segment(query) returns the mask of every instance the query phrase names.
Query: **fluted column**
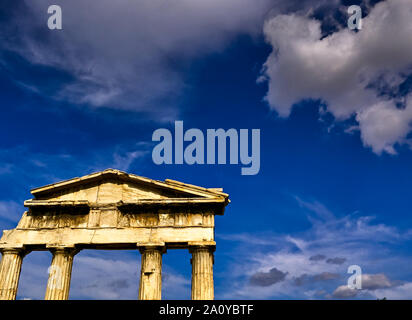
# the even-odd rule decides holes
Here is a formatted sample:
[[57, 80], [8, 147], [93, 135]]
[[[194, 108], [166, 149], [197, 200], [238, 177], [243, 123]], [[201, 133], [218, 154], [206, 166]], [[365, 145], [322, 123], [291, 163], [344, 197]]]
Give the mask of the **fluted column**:
[[164, 247], [154, 246], [145, 246], [139, 248], [142, 255], [141, 260], [141, 272], [139, 290], [139, 300], [161, 300], [161, 288], [162, 258], [162, 254], [166, 251]]
[[0, 300], [15, 300], [16, 298], [17, 292], [21, 269], [23, 258], [25, 254], [25, 250], [18, 248], [4, 248], [6, 249], [1, 249], [2, 253], [2, 259], [0, 265]]
[[192, 300], [213, 300], [214, 298], [213, 270], [214, 258], [213, 254], [214, 250], [214, 246], [196, 246], [194, 247], [190, 247], [189, 251], [191, 252], [192, 256], [191, 262], [192, 266], [192, 287], [191, 296]]
[[72, 268], [74, 255], [79, 251], [73, 248], [55, 248], [51, 250], [53, 256], [52, 261], [48, 271], [49, 271], [49, 276], [45, 296], [45, 300], [68, 300], [69, 296], [70, 285]]

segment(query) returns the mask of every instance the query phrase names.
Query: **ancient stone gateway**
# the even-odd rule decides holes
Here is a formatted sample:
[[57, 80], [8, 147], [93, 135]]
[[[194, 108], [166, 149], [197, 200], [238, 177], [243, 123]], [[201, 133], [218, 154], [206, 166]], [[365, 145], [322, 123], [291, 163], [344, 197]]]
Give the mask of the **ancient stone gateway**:
[[25, 205], [28, 209], [23, 215], [16, 228], [12, 230], [4, 230], [0, 243], [2, 258], [0, 265], [0, 299], [15, 299], [16, 297], [23, 257], [30, 252], [36, 250], [50, 250], [53, 255], [49, 275], [45, 299], [68, 300], [73, 259], [76, 253], [83, 249], [137, 249], [142, 253], [139, 293], [139, 299], [161, 299], [161, 287], [162, 255], [169, 249], [189, 249], [192, 255], [192, 300], [214, 299], [213, 274], [213, 253], [215, 249], [214, 232], [214, 215], [222, 215], [229, 201], [228, 195], [216, 188], [208, 189], [171, 180], [158, 181], [110, 169], [104, 171], [38, 188], [31, 190], [34, 199], [25, 201]]

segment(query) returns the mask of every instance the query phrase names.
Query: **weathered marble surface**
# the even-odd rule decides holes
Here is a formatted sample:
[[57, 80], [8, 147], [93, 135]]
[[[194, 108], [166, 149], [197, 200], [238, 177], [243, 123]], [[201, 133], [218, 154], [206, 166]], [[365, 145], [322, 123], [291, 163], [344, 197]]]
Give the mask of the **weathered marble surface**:
[[15, 229], [4, 230], [0, 242], [0, 250], [3, 256], [0, 266], [0, 299], [15, 299], [23, 256], [33, 250], [50, 250], [53, 254], [52, 267], [62, 273], [62, 286], [59, 290], [51, 284], [56, 280], [51, 276], [45, 299], [68, 299], [70, 278], [74, 254], [84, 248], [109, 249], [123, 249], [138, 248], [142, 253], [142, 271], [139, 296], [143, 299], [160, 299], [162, 254], [169, 248], [190, 248], [193, 256], [193, 276], [192, 299], [213, 299], [213, 260], [215, 215], [223, 215], [225, 207], [229, 202], [228, 196], [219, 188], [204, 188], [172, 180], [158, 181], [115, 170], [109, 169], [104, 171], [31, 190], [34, 198], [24, 202], [27, 208]]

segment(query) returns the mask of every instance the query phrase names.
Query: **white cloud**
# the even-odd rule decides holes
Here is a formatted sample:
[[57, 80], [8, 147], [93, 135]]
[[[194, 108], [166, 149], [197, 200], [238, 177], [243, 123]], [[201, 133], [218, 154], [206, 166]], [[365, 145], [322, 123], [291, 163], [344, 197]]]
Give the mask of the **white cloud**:
[[[181, 73], [188, 61], [204, 54], [221, 50], [236, 36], [240, 34], [256, 35], [260, 33], [265, 14], [275, 3], [270, 0], [179, 0], [175, 1], [147, 0], [135, 1], [131, 0], [69, 1], [57, 0], [53, 3], [62, 6], [63, 30], [51, 31], [46, 28], [48, 0], [24, 1], [31, 13], [25, 12], [15, 17], [13, 27], [4, 25], [3, 32], [14, 33], [15, 42], [9, 41], [2, 44], [7, 48], [18, 52], [33, 63], [52, 67], [68, 72], [74, 79], [64, 84], [61, 90], [55, 94], [55, 98], [69, 100], [74, 103], [84, 103], [96, 107], [101, 106], [157, 113], [157, 120], [174, 113], [169, 106], [186, 86]], [[35, 88], [37, 84], [25, 84]]]
[[346, 285], [341, 285], [333, 292], [332, 297], [337, 298], [355, 298], [358, 293], [356, 289], [352, 289], [350, 288]]
[[379, 274], [362, 274], [362, 289], [373, 290], [383, 288], [388, 288], [393, 286], [394, 284], [389, 280], [385, 274], [381, 273]]
[[267, 41], [274, 47], [265, 64], [263, 77], [268, 80], [269, 89], [266, 96], [269, 105], [283, 117], [289, 117], [293, 104], [305, 99], [319, 99], [327, 103], [327, 110], [339, 121], [346, 120], [355, 115], [358, 123], [364, 145], [372, 147], [375, 153], [387, 152], [395, 153], [394, 145], [405, 143], [406, 137], [411, 129], [409, 125], [412, 119], [412, 105], [411, 98], [406, 98], [406, 108], [402, 110], [397, 108], [395, 99], [385, 96], [380, 96], [374, 86], [379, 81], [390, 87], [395, 87], [400, 84], [412, 65], [412, 25], [410, 17], [412, 13], [412, 2], [408, 0], [387, 0], [377, 4], [363, 20], [362, 30], [354, 32], [344, 28], [322, 39], [321, 25], [320, 21], [296, 14], [278, 15], [266, 21], [264, 31]]
[[150, 152], [147, 150], [138, 150], [134, 151], [131, 151], [127, 152], [123, 155], [116, 152], [113, 156], [114, 159], [113, 164], [113, 168], [115, 168], [123, 171], [127, 171], [132, 163], [137, 159], [147, 156]]
[[342, 285], [336, 288], [333, 293], [331, 297], [339, 299], [351, 298], [360, 297], [375, 297], [381, 299], [385, 297], [391, 296], [391, 300], [395, 296], [397, 296], [397, 299], [405, 299], [408, 297], [412, 297], [410, 293], [405, 292], [405, 288], [410, 288], [411, 283], [402, 284], [398, 281], [391, 281], [383, 272], [378, 274], [362, 274], [361, 278], [362, 288], [360, 289], [354, 289], [350, 288], [346, 285]]
[[411, 131], [410, 123], [412, 120], [412, 98], [408, 97], [408, 102], [405, 109], [397, 109], [392, 101], [380, 101], [366, 109], [358, 112], [356, 118], [359, 124], [361, 135], [364, 145], [369, 146], [377, 153], [384, 151], [391, 154], [397, 154], [393, 146], [397, 143], [402, 144], [406, 142], [406, 135]]
[[[177, 115], [177, 99], [186, 88], [190, 88], [190, 84], [185, 82], [183, 74], [188, 68], [193, 60], [209, 53], [220, 52], [238, 35], [249, 35], [253, 37], [262, 33], [262, 27], [267, 14], [296, 11], [304, 12], [320, 6], [336, 6], [337, 0], [298, 0], [294, 1], [274, 0], [180, 0], [173, 1], [153, 0], [119, 0], [115, 1], [107, 0], [74, 0], [70, 1], [56, 0], [53, 4], [61, 5], [63, 18], [63, 30], [51, 31], [46, 28], [48, 0], [27, 1], [23, 3], [31, 10], [23, 10], [21, 5], [0, 29], [0, 35], [9, 40], [2, 42], [2, 47], [19, 53], [31, 63], [55, 68], [68, 74], [72, 78], [59, 84], [59, 79], [55, 79], [57, 92], [44, 92], [40, 84], [20, 79], [15, 79], [18, 84], [30, 90], [53, 98], [94, 107], [105, 107], [140, 111], [150, 113], [156, 112], [156, 120], [167, 120]], [[8, 65], [0, 60], [6, 69]]]
[[392, 300], [403, 300], [408, 299], [408, 300], [412, 299], [412, 282], [408, 282], [406, 283], [393, 288], [381, 289], [373, 291], [373, 295], [377, 298], [381, 299], [386, 298]]
[[334, 216], [332, 212], [324, 205], [321, 203], [317, 201], [306, 201], [297, 196], [295, 198], [299, 205], [303, 208], [305, 208], [314, 213], [320, 218], [322, 219], [329, 220], [333, 218]]

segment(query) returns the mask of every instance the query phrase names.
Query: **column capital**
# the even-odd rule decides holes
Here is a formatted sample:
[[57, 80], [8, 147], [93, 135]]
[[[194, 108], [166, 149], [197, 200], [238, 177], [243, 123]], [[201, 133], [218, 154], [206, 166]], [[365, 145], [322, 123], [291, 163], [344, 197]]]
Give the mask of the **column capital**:
[[206, 250], [213, 253], [216, 249], [216, 243], [213, 241], [209, 241], [205, 242], [189, 242], [188, 244], [189, 252], [192, 253], [195, 251], [204, 250]]
[[82, 250], [78, 248], [77, 248], [73, 245], [68, 246], [52, 245], [47, 245], [46, 247], [53, 255], [58, 254], [67, 254], [73, 256], [80, 252]]
[[27, 247], [23, 246], [13, 247], [9, 247], [3, 246], [5, 247], [0, 247], [0, 252], [3, 254], [15, 254], [19, 255], [23, 257], [31, 251], [25, 248]]
[[19, 248], [13, 248], [7, 247], [9, 248], [0, 248], [0, 250], [4, 255], [4, 253], [19, 254], [25, 251], [23, 250], [25, 249]]
[[164, 242], [152, 242], [148, 243], [137, 243], [137, 246], [141, 254], [147, 251], [159, 251], [163, 254], [167, 252], [167, 250]]

